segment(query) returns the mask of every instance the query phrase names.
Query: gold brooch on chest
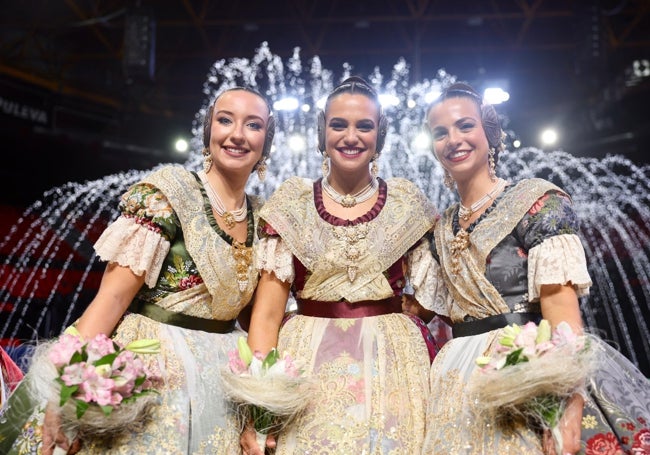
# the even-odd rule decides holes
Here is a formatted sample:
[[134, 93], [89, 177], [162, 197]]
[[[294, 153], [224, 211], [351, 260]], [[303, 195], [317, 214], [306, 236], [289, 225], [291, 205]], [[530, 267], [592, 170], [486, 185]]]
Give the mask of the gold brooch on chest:
[[470, 246], [470, 235], [466, 230], [461, 228], [455, 236], [451, 241], [450, 245], [450, 249], [452, 261], [451, 269], [453, 274], [458, 274], [460, 271], [460, 256], [462, 252]]
[[358, 268], [357, 264], [361, 254], [361, 245], [358, 244], [364, 239], [366, 239], [369, 231], [369, 225], [366, 223], [362, 223], [351, 226], [333, 226], [332, 230], [334, 237], [345, 243], [343, 250], [344, 255], [347, 260], [347, 273], [349, 281], [352, 282], [355, 280]]

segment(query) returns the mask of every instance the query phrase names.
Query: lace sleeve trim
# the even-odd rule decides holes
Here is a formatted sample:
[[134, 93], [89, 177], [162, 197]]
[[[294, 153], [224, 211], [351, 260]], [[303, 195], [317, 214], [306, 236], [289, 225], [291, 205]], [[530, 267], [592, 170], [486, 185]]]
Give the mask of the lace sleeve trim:
[[280, 237], [267, 237], [261, 239], [256, 246], [257, 250], [256, 259], [256, 266], [259, 271], [273, 272], [277, 278], [284, 282], [292, 283], [295, 277], [295, 272], [293, 264], [293, 255], [284, 243]]
[[528, 265], [528, 283], [529, 301], [539, 300], [541, 286], [547, 284], [566, 284], [571, 282], [579, 297], [587, 295], [592, 282], [588, 273], [584, 249], [578, 236], [574, 234], [563, 234], [547, 238], [538, 245], [529, 250]]
[[444, 284], [439, 264], [433, 259], [428, 239], [423, 239], [418, 246], [411, 251], [408, 257], [409, 280], [415, 291], [415, 299], [425, 308], [433, 311], [440, 315], [448, 316], [451, 303], [451, 297]]
[[108, 227], [93, 246], [101, 260], [105, 261], [114, 262], [122, 266], [128, 267], [137, 275], [145, 274], [145, 284], [152, 289], [155, 285], [171, 244], [157, 232], [137, 222], [136, 218], [132, 217], [121, 216]]

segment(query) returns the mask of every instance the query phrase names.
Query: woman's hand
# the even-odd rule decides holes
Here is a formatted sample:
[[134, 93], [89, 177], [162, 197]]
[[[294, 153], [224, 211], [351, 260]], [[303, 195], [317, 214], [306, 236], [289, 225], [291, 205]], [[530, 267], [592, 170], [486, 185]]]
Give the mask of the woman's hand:
[[[256, 433], [251, 425], [246, 425], [240, 437], [240, 443], [244, 455], [265, 455], [265, 450], [259, 447], [256, 438]], [[266, 441], [266, 447], [272, 449], [276, 447], [275, 435], [268, 433]]]
[[436, 314], [432, 311], [424, 308], [415, 298], [413, 295], [407, 294], [402, 295], [402, 311], [407, 314], [413, 315], [418, 317], [428, 324], [433, 318]]
[[562, 417], [558, 425], [562, 436], [562, 453], [558, 454], [555, 447], [555, 443], [549, 431], [545, 431], [543, 444], [544, 453], [548, 455], [574, 455], [581, 449], [581, 428], [584, 399], [578, 392], [570, 397]]
[[47, 405], [45, 412], [43, 427], [42, 440], [43, 444], [41, 452], [44, 455], [75, 454], [81, 449], [81, 444], [80, 440], [75, 438], [74, 441], [70, 441], [61, 428], [61, 422], [59, 413], [55, 411], [52, 407]]

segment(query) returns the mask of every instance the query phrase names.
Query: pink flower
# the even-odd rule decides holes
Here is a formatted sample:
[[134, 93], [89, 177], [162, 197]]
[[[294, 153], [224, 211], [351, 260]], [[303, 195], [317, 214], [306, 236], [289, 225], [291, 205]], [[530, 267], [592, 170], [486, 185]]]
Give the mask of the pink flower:
[[632, 448], [632, 453], [636, 455], [646, 454], [650, 453], [650, 429], [645, 428], [640, 431], [634, 435], [634, 442]]
[[88, 362], [92, 363], [93, 362], [107, 355], [115, 352], [114, 342], [104, 334], [98, 334], [95, 338], [89, 341], [86, 346], [86, 350], [88, 357]]
[[284, 356], [285, 370], [286, 375], [290, 377], [297, 378], [300, 376], [300, 372], [292, 358], [288, 354]]
[[97, 374], [94, 368], [85, 369], [84, 380], [80, 385], [79, 391], [81, 396], [79, 398], [89, 403], [94, 402], [101, 406], [118, 404], [121, 400], [121, 396], [118, 401], [117, 398], [113, 396], [113, 391], [115, 384], [113, 380]]
[[75, 352], [81, 352], [83, 345], [82, 341], [76, 336], [68, 334], [63, 334], [53, 346], [48, 355], [49, 360], [50, 359], [57, 369], [60, 368], [69, 363], [72, 357]]
[[181, 290], [185, 290], [201, 284], [203, 281], [201, 278], [195, 275], [190, 275], [192, 276], [185, 277], [181, 279], [179, 283], [179, 287]]
[[537, 326], [534, 322], [530, 322], [523, 326], [521, 331], [515, 338], [514, 343], [517, 348], [524, 347], [523, 353], [525, 356], [530, 357], [535, 356], [536, 352], [536, 348]]
[[239, 375], [245, 373], [248, 369], [247, 365], [244, 362], [240, 357], [238, 350], [233, 350], [228, 353], [229, 361], [228, 366], [232, 372]]
[[61, 375], [61, 379], [65, 384], [67, 386], [80, 385], [84, 380], [84, 374], [87, 368], [94, 368], [86, 364], [87, 363], [77, 363], [67, 366], [63, 370], [63, 374]]
[[608, 433], [604, 434], [600, 433], [595, 435], [587, 441], [585, 452], [586, 455], [623, 455], [623, 451], [618, 443], [614, 434], [612, 433]]

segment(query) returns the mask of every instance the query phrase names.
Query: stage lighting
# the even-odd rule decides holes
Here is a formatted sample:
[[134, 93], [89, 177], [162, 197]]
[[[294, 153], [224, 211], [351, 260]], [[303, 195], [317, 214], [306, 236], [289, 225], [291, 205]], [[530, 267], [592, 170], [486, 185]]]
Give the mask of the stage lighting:
[[176, 140], [175, 145], [175, 150], [180, 153], [184, 153], [187, 152], [189, 146], [188, 142], [184, 139], [180, 138]]
[[541, 140], [543, 145], [549, 145], [547, 146], [553, 145], [557, 142], [558, 136], [558, 135], [557, 131], [551, 128], [546, 128], [548, 129], [543, 130], [540, 137]]
[[299, 108], [300, 104], [297, 98], [293, 97], [285, 97], [273, 103], [273, 109], [277, 111], [293, 111]]

